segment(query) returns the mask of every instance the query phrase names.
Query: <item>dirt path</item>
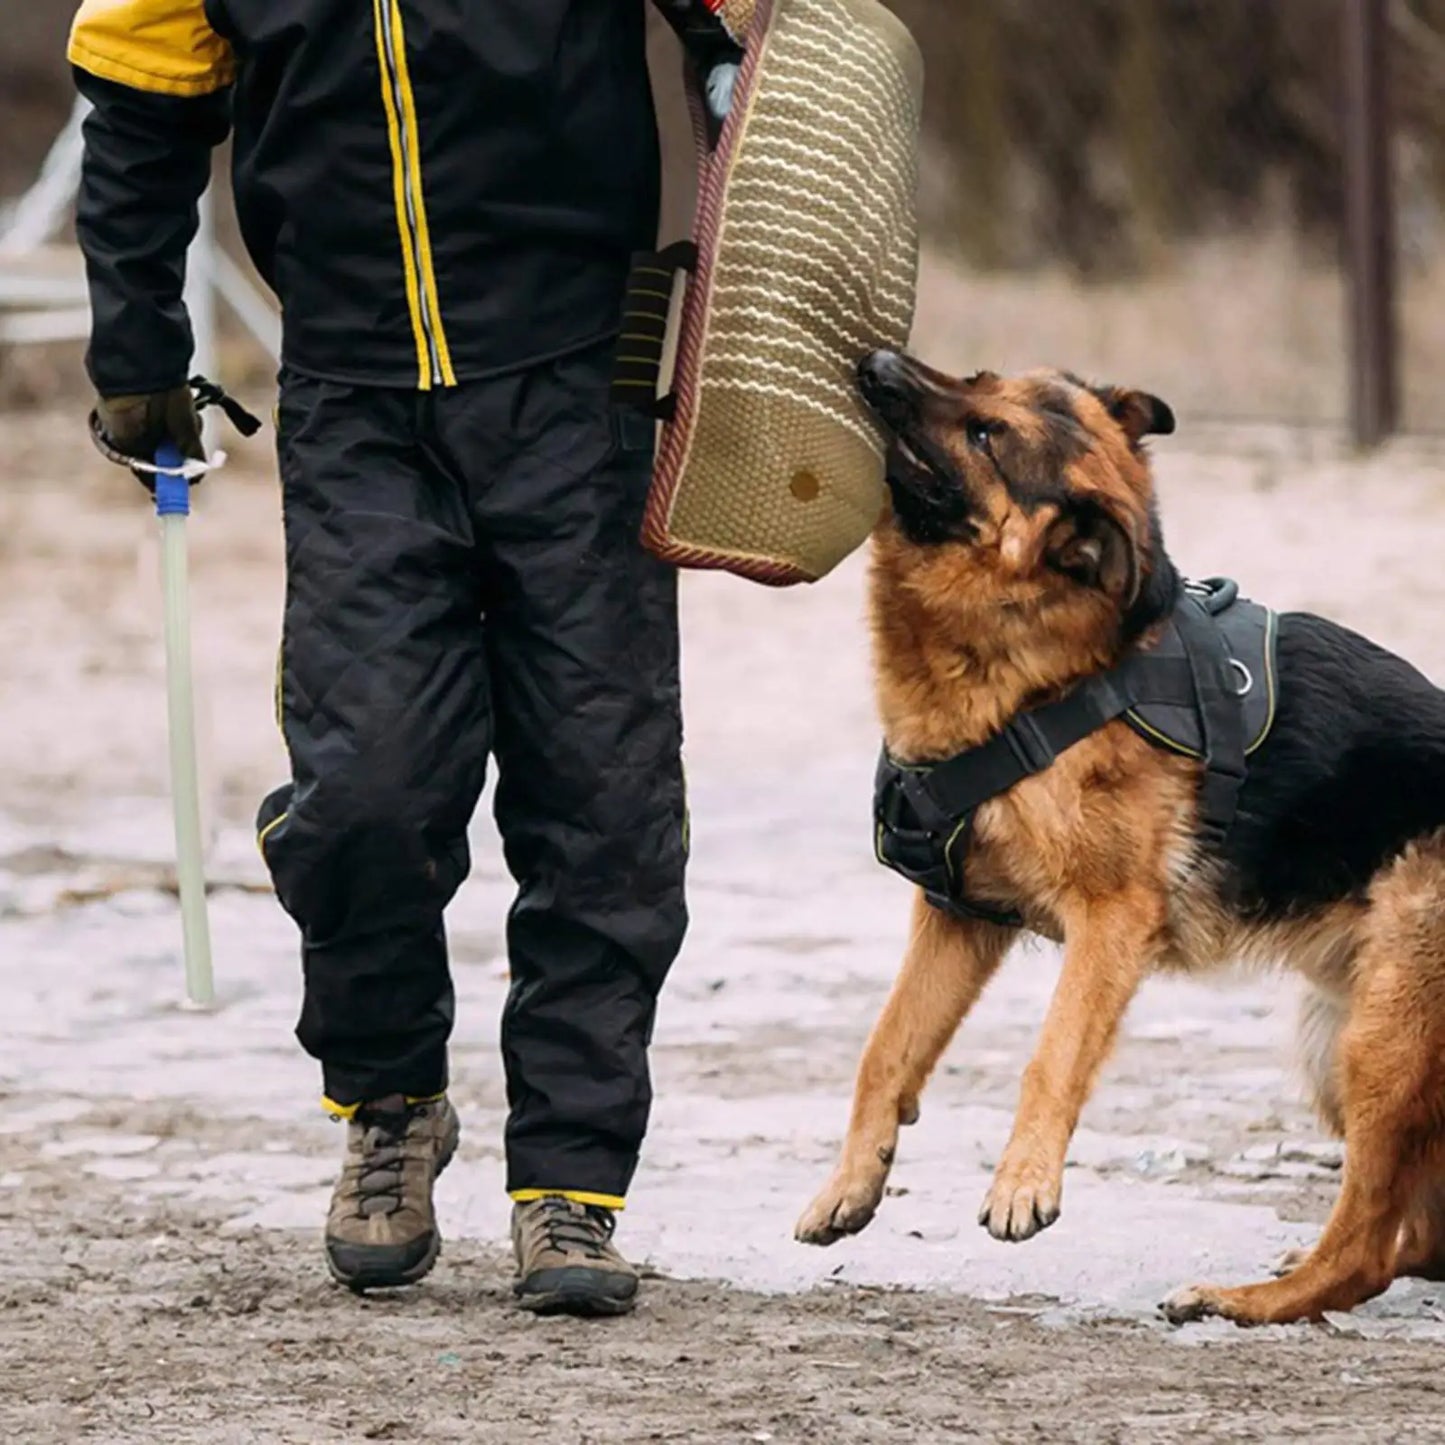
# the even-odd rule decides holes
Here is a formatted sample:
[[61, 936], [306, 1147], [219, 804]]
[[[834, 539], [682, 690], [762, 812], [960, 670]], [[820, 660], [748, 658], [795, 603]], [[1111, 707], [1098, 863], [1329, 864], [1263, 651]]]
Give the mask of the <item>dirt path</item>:
[[1272, 1331], [1269, 1341], [1212, 1336], [1201, 1348], [1144, 1325], [1103, 1322], [1051, 1328], [1042, 1301], [986, 1303], [946, 1293], [839, 1287], [777, 1298], [701, 1282], [654, 1281], [637, 1316], [600, 1326], [525, 1318], [506, 1307], [506, 1262], [495, 1252], [469, 1242], [448, 1248], [445, 1271], [414, 1296], [355, 1301], [322, 1281], [310, 1239], [258, 1230], [218, 1239], [212, 1221], [183, 1210], [138, 1208], [114, 1187], [92, 1187], [85, 1216], [74, 1208], [72, 1183], [57, 1178], [35, 1196], [47, 1209], [16, 1260], [13, 1219], [0, 1232], [6, 1267], [0, 1294], [0, 1352], [10, 1437], [37, 1445], [85, 1440], [193, 1442], [512, 1441], [933, 1441], [1369, 1441], [1438, 1439], [1442, 1388], [1420, 1345], [1344, 1338], [1324, 1331]]
[[[659, 1273], [637, 1318], [594, 1328], [522, 1319], [507, 1310], [499, 1139], [504, 1103], [493, 1037], [505, 984], [500, 925], [510, 891], [486, 817], [475, 826], [476, 871], [450, 916], [460, 1001], [454, 1065], [465, 1143], [438, 1196], [449, 1247], [433, 1279], [410, 1297], [357, 1302], [326, 1283], [315, 1241], [340, 1139], [314, 1105], [315, 1074], [289, 1037], [299, 994], [291, 928], [267, 895], [249, 834], [249, 809], [285, 766], [268, 712], [280, 594], [274, 488], [261, 470], [208, 482], [193, 538], [213, 805], [213, 925], [223, 1008], [208, 1017], [181, 1012], [174, 903], [158, 888], [169, 849], [160, 660], [147, 521], [127, 482], [43, 418], [0, 425], [13, 473], [0, 493], [0, 739], [0, 1418], [15, 1441], [695, 1440], [700, 1441], [1438, 1439], [1445, 1293], [1414, 1284], [1325, 1327], [1253, 1331], [1160, 1324], [1153, 1303], [1190, 1278], [1257, 1278], [1278, 1250], [1309, 1238], [1333, 1196], [1340, 1158], [1299, 1104], [1286, 1068], [1292, 991], [1262, 977], [1218, 988], [1158, 979], [1143, 993], [1074, 1146], [1060, 1225], [1022, 1248], [994, 1244], [972, 1223], [1058, 963], [1051, 949], [1021, 951], [960, 1035], [905, 1142], [891, 1198], [867, 1235], [822, 1253], [791, 1244], [791, 1221], [828, 1170], [859, 1048], [896, 965], [907, 902], [869, 855], [866, 814], [875, 738], [863, 648], [859, 567], [809, 591], [778, 595], [721, 578], [688, 578], [686, 606], [694, 928], [658, 1022], [656, 1121], [621, 1239]], [[1445, 678], [1437, 539], [1445, 522], [1445, 469], [1405, 450], [1366, 466], [1192, 453], [1161, 448], [1166, 534], [1187, 570], [1230, 574], [1270, 603], [1329, 611]]]

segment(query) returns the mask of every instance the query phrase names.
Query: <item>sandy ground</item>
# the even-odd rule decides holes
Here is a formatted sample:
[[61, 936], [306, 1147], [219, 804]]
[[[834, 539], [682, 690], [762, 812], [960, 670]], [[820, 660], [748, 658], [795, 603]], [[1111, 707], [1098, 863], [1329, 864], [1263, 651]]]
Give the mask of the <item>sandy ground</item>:
[[[290, 1036], [299, 997], [294, 936], [264, 886], [248, 814], [284, 766], [268, 708], [281, 595], [275, 491], [261, 450], [205, 487], [192, 533], [212, 834], [212, 920], [222, 1007], [208, 1016], [182, 1010], [177, 918], [164, 884], [169, 841], [153, 525], [131, 481], [92, 458], [69, 417], [6, 418], [0, 425], [5, 474], [0, 499], [0, 1424], [15, 1441], [362, 1441], [1426, 1440], [1440, 1438], [1445, 1291], [1412, 1284], [1327, 1325], [1241, 1332], [1217, 1323], [1169, 1330], [1153, 1310], [1167, 1289], [1196, 1278], [1253, 1279], [1283, 1247], [1308, 1240], [1330, 1205], [1341, 1157], [1300, 1106], [1287, 1064], [1292, 988], [1274, 977], [1147, 986], [1074, 1144], [1062, 1222], [1024, 1247], [995, 1244], [973, 1222], [1058, 963], [1051, 948], [1021, 950], [958, 1037], [905, 1141], [888, 1204], [867, 1235], [822, 1252], [792, 1244], [791, 1222], [829, 1169], [859, 1048], [897, 965], [907, 892], [870, 860], [867, 819], [875, 736], [863, 641], [860, 564], [809, 590], [777, 595], [726, 578], [688, 577], [685, 587], [689, 770], [694, 811], [693, 934], [665, 998], [654, 1054], [660, 1103], [621, 1239], [656, 1275], [635, 1318], [602, 1325], [532, 1321], [509, 1310], [499, 1136], [504, 1102], [494, 1032], [505, 985], [500, 930], [509, 890], [486, 813], [476, 821], [476, 871], [451, 913], [461, 1012], [454, 1057], [464, 1150], [438, 1191], [448, 1250], [430, 1282], [409, 1295], [358, 1302], [326, 1282], [316, 1238], [341, 1139], [315, 1105], [316, 1076]], [[1445, 456], [1403, 446], [1367, 464], [1267, 445], [1205, 453], [1187, 435], [1159, 449], [1166, 529], [1179, 562], [1197, 575], [1226, 572], [1273, 605], [1328, 611], [1445, 677], [1438, 539], [1445, 521]]]

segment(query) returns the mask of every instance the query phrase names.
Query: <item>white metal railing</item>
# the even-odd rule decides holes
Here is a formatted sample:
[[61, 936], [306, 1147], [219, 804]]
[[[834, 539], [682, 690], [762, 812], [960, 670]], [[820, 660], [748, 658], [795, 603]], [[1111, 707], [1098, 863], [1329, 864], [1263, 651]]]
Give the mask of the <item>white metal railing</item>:
[[[83, 149], [82, 124], [91, 107], [80, 97], [46, 157], [33, 186], [4, 211], [0, 229], [0, 344], [13, 345], [85, 340], [90, 330], [90, 314], [84, 276], [73, 248], [55, 248], [49, 245], [71, 211], [79, 187]], [[279, 362], [281, 334], [280, 318], [274, 308], [217, 241], [212, 200], [209, 191], [201, 200], [198, 232], [188, 257], [186, 299], [195, 339], [192, 369], [215, 378], [217, 366], [216, 326], [217, 300], [223, 301], [266, 353]]]

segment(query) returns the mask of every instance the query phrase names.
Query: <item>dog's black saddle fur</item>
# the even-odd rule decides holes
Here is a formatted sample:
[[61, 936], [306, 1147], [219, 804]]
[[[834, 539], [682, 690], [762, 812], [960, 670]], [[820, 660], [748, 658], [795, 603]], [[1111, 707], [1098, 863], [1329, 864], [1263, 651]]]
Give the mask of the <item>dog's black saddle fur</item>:
[[1162, 631], [1145, 647], [1134, 648], [1112, 671], [1085, 679], [1059, 699], [1016, 716], [998, 735], [949, 759], [927, 764], [901, 764], [883, 750], [875, 784], [875, 839], [878, 859], [923, 889], [932, 904], [956, 914], [1018, 927], [1020, 915], [969, 900], [963, 888], [964, 867], [977, 809], [1027, 777], [1045, 770], [1059, 754], [1118, 717], [1154, 745], [1201, 760], [1200, 829], [1202, 839], [1222, 849], [1234, 822], [1250, 754], [1263, 745], [1273, 726], [1278, 703], [1277, 618], [1268, 608], [1240, 598], [1237, 584], [1227, 578], [1183, 585]]

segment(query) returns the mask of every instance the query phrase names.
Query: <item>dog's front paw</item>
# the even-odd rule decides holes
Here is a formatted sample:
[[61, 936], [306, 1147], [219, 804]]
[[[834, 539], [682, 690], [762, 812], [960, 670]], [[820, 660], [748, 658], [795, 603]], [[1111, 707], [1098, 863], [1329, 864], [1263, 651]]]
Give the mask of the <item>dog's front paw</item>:
[[1169, 1323], [1179, 1325], [1222, 1314], [1216, 1288], [1206, 1285], [1191, 1285], [1175, 1291], [1159, 1305], [1160, 1312]]
[[979, 1211], [978, 1220], [994, 1238], [1004, 1241], [1023, 1242], [1051, 1225], [1060, 1217], [1061, 1182], [1057, 1173], [1032, 1163], [1011, 1165], [1006, 1157], [999, 1167], [992, 1186]]
[[884, 1176], [856, 1177], [839, 1172], [813, 1201], [797, 1223], [794, 1237], [800, 1242], [823, 1246], [830, 1245], [845, 1236], [860, 1233], [873, 1218], [883, 1194]]

